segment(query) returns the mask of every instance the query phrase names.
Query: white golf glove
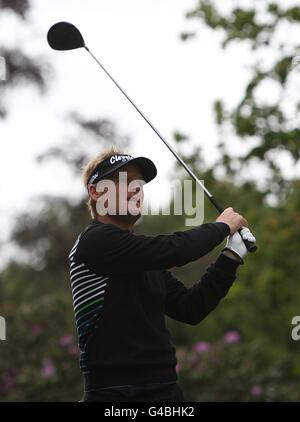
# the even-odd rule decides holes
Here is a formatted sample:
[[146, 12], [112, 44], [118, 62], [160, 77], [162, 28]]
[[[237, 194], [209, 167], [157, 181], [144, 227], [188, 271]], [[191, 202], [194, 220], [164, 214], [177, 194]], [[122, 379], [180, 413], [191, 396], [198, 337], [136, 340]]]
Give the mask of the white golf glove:
[[256, 239], [251, 232], [247, 227], [243, 227], [241, 230], [241, 235], [237, 232], [230, 236], [228, 236], [226, 245], [223, 251], [225, 250], [229, 250], [236, 254], [241, 260], [242, 265], [244, 263], [243, 259], [246, 255], [248, 251], [241, 237], [242, 234], [243, 239], [248, 240], [255, 243]]

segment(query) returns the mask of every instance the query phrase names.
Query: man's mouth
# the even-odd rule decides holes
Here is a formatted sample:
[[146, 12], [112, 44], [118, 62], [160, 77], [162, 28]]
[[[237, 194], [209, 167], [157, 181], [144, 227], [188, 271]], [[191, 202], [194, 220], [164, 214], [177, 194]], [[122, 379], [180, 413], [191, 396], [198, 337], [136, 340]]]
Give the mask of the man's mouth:
[[135, 205], [140, 206], [140, 202], [141, 204], [140, 200], [135, 200], [131, 199], [127, 201], [129, 202], [127, 203], [133, 204], [137, 204]]

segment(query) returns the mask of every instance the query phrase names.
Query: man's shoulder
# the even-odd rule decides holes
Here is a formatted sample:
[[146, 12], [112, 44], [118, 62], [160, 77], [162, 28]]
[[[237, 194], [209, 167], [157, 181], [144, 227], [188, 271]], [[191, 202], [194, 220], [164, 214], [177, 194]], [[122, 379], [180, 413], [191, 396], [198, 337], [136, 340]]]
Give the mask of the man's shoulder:
[[78, 236], [77, 241], [78, 246], [86, 247], [87, 246], [96, 243], [98, 244], [103, 242], [107, 247], [112, 239], [118, 240], [122, 234], [127, 231], [121, 229], [115, 225], [111, 224], [103, 223], [97, 220], [92, 220], [92, 222], [87, 226], [84, 229]]
[[94, 237], [95, 238], [94, 234], [98, 235], [96, 237], [101, 236], [101, 231], [103, 230], [102, 226], [103, 226], [99, 221], [99, 223], [95, 220], [91, 220], [93, 221], [89, 224], [78, 234], [76, 239], [72, 247], [69, 255], [69, 259], [70, 259], [77, 254], [81, 249], [86, 247], [89, 243], [93, 242]]
[[103, 230], [104, 227], [105, 229], [105, 224], [102, 223], [96, 220], [92, 220], [81, 232], [79, 235], [79, 237], [82, 237], [88, 233], [95, 230], [99, 231]]
[[78, 243], [79, 243], [83, 240], [88, 240], [92, 238], [96, 235], [101, 237], [101, 234], [106, 232], [107, 229], [106, 224], [104, 224], [96, 220], [92, 220], [92, 222], [85, 227], [79, 234], [77, 238]]

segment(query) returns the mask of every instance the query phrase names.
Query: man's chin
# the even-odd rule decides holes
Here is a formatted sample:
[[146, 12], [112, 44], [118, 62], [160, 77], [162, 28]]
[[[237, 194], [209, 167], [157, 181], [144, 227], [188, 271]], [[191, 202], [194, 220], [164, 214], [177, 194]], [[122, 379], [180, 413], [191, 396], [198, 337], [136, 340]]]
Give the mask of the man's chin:
[[132, 225], [138, 221], [141, 217], [142, 215], [140, 211], [138, 214], [134, 215], [129, 213], [125, 215], [117, 214], [116, 217], [124, 222], [126, 222]]

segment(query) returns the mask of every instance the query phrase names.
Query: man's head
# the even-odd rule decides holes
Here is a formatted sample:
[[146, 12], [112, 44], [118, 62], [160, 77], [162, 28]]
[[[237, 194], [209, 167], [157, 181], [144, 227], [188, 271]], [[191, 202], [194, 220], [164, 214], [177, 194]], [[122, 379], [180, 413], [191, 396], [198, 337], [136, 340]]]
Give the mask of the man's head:
[[120, 150], [114, 148], [110, 148], [88, 163], [83, 170], [83, 176], [84, 182], [89, 194], [88, 206], [93, 219], [100, 219], [103, 211], [109, 216], [109, 221], [121, 221], [126, 224], [132, 225], [140, 218], [143, 202], [143, 184], [148, 182], [156, 176], [157, 171], [155, 166], [151, 160], [143, 157], [134, 158]]

